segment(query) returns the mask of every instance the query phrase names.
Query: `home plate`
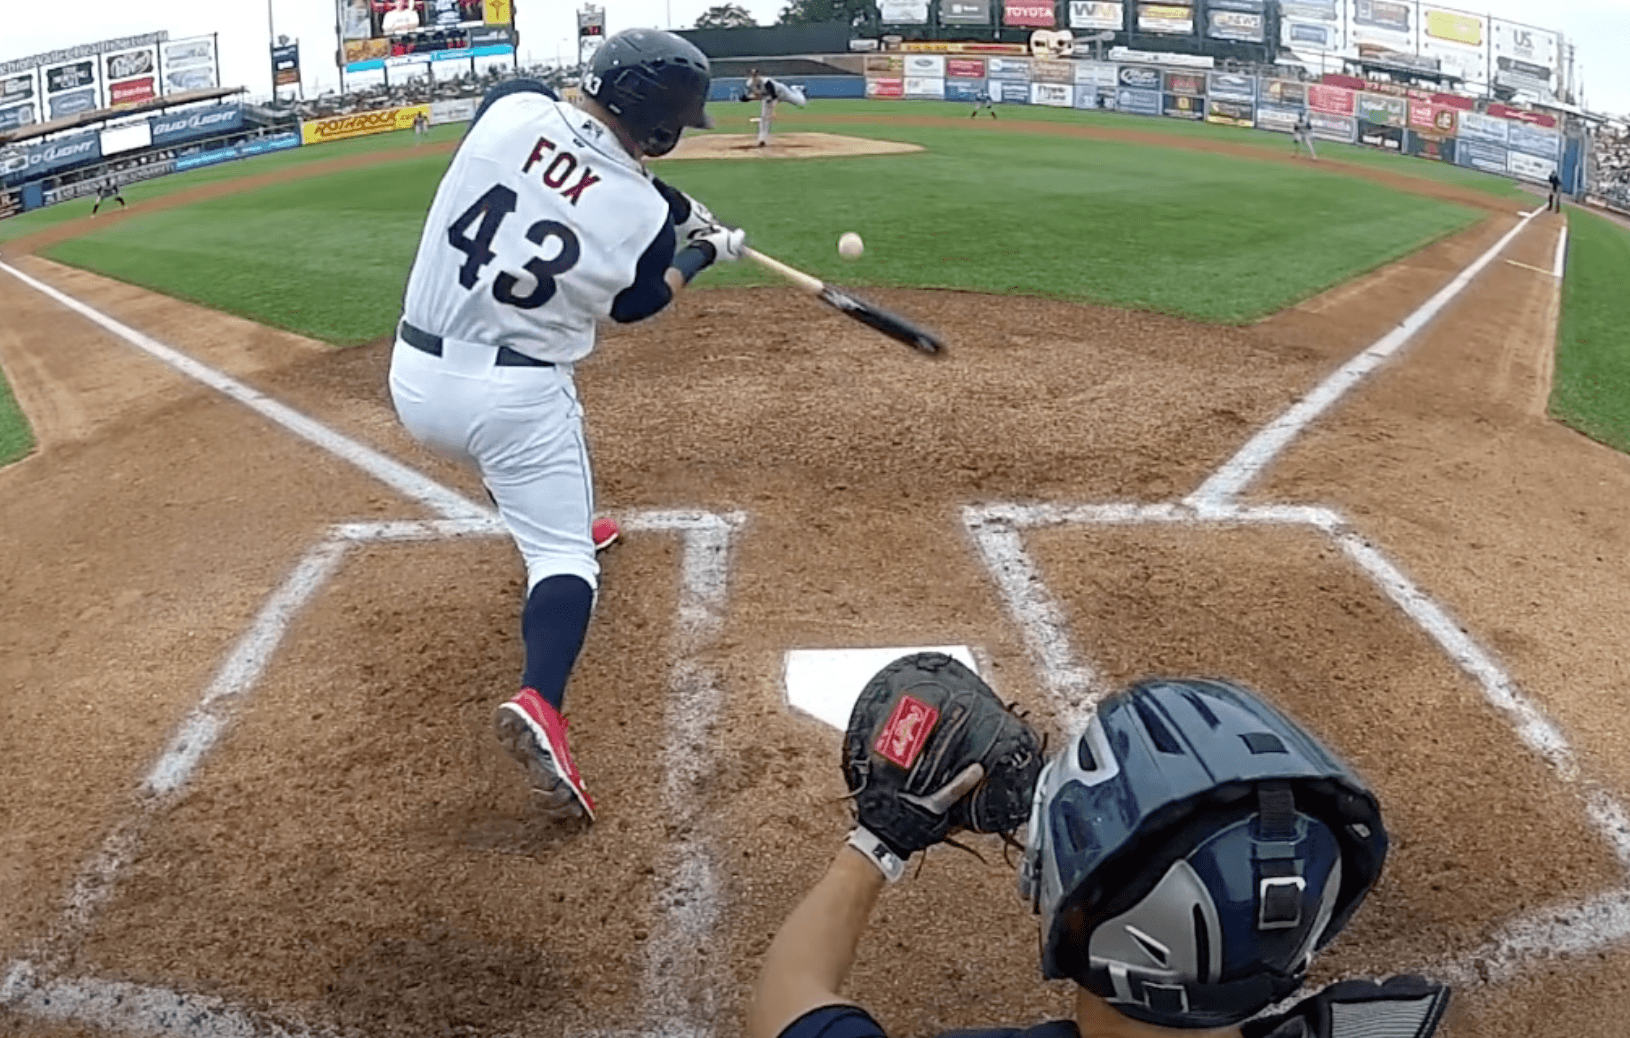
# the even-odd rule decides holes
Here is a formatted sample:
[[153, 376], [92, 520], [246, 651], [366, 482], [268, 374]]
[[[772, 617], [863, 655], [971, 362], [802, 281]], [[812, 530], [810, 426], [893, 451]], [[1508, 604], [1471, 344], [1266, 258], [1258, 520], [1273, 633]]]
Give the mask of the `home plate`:
[[841, 731], [846, 730], [853, 706], [864, 686], [883, 668], [900, 657], [922, 652], [940, 652], [955, 658], [977, 673], [979, 668], [970, 648], [964, 645], [887, 648], [808, 650], [789, 650], [786, 654], [785, 683], [788, 703], [793, 707]]

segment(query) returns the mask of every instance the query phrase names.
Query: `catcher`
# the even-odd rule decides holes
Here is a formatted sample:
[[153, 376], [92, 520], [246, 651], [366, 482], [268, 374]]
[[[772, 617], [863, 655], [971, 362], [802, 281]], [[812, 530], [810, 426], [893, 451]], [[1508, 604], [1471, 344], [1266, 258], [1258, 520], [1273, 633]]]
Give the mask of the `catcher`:
[[1043, 975], [1079, 984], [1074, 1018], [1021, 1029], [958, 1030], [957, 1038], [1430, 1038], [1450, 998], [1446, 987], [1416, 977], [1336, 983], [1274, 1015], [1263, 1011], [1297, 989], [1314, 955], [1343, 928], [1379, 875], [1388, 843], [1376, 800], [1355, 774], [1305, 730], [1248, 691], [1221, 681], [1146, 680], [1102, 702], [1084, 730], [1044, 767], [1036, 732], [1005, 708], [982, 680], [950, 657], [928, 652], [899, 659], [874, 677], [856, 703], [845, 739], [842, 765], [858, 814], [857, 827], [822, 879], [787, 918], [766, 955], [749, 1016], [749, 1038], [883, 1038], [884, 1030], [868, 1012], [837, 994], [884, 883], [901, 879], [907, 860], [957, 830], [1009, 834], [1029, 817], [1019, 890], [1040, 915]]

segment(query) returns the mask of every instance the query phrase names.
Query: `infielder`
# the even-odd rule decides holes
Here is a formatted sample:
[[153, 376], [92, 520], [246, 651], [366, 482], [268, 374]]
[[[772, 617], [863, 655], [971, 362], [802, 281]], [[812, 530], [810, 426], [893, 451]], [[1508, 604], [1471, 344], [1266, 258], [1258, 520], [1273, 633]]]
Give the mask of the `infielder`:
[[1305, 145], [1310, 158], [1316, 161], [1317, 157], [1313, 140], [1311, 120], [1308, 112], [1304, 109], [1299, 114], [1293, 130], [1293, 154], [1300, 154], [1300, 148]]
[[117, 201], [122, 208], [128, 208], [128, 204], [122, 196], [122, 189], [115, 181], [110, 178], [99, 183], [96, 192], [96, 196], [91, 216], [97, 215], [102, 204], [106, 201]]
[[970, 112], [970, 118], [976, 118], [981, 111], [988, 112], [993, 119], [997, 118], [997, 114], [994, 108], [992, 96], [988, 87], [981, 87], [975, 95], [975, 106]]
[[707, 127], [708, 60], [694, 45], [668, 32], [634, 28], [611, 37], [596, 51], [578, 103], [569, 105], [535, 80], [511, 80], [487, 93], [433, 198], [406, 290], [388, 381], [398, 416], [413, 437], [476, 466], [527, 566], [527, 591], [522, 620], [525, 661], [521, 691], [497, 709], [496, 727], [501, 742], [526, 769], [548, 815], [592, 819], [594, 807], [568, 746], [562, 707], [567, 680], [584, 640], [599, 576], [595, 544], [616, 530], [592, 530], [592, 478], [572, 366], [593, 351], [597, 320], [639, 321], [661, 311], [703, 268], [743, 255], [745, 234], [719, 225], [705, 208], [651, 176], [641, 160], [670, 152], [686, 127]]
[[760, 114], [758, 122], [757, 147], [765, 147], [769, 143], [775, 108], [778, 101], [785, 101], [802, 108], [807, 104], [807, 98], [803, 90], [760, 75], [756, 69], [752, 69], [749, 74], [742, 100], [760, 100]]
[[1449, 1001], [1448, 988], [1417, 977], [1336, 983], [1277, 1013], [1264, 1012], [1297, 990], [1316, 952], [1341, 931], [1380, 875], [1388, 843], [1375, 798], [1355, 774], [1308, 732], [1249, 691], [1223, 681], [1153, 679], [1101, 701], [1087, 727], [1042, 768], [1039, 737], [1005, 708], [978, 676], [946, 656], [930, 653], [900, 659], [873, 678], [856, 702], [844, 743], [844, 769], [859, 824], [826, 873], [784, 923], [767, 952], [748, 1019], [748, 1038], [882, 1038], [884, 1030], [868, 1012], [837, 994], [882, 888], [905, 874], [908, 858], [959, 830], [1008, 833], [1026, 824], [1019, 893], [1041, 917], [1041, 963], [1044, 976], [1077, 984], [1074, 1017], [1030, 1027], [954, 1031], [963, 1038], [1431, 1038]]

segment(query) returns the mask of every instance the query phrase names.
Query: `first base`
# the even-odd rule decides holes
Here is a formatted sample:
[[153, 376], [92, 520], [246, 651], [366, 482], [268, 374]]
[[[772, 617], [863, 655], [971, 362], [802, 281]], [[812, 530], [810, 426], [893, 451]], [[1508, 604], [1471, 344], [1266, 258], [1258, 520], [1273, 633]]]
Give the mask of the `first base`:
[[952, 656], [978, 673], [979, 667], [969, 646], [963, 645], [884, 648], [805, 650], [791, 650], [786, 653], [785, 680], [787, 701], [794, 708], [843, 732], [847, 727], [854, 704], [867, 682], [888, 664], [901, 657], [921, 652], [939, 652]]

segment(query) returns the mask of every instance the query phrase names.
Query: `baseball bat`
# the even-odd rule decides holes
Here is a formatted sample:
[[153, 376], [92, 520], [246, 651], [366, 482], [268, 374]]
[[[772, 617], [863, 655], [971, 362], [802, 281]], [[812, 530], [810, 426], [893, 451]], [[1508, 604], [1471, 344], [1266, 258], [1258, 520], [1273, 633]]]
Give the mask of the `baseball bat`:
[[936, 355], [943, 352], [944, 346], [939, 337], [894, 314], [836, 288], [815, 277], [749, 247], [744, 250], [745, 255], [767, 269], [850, 317], [922, 353]]

